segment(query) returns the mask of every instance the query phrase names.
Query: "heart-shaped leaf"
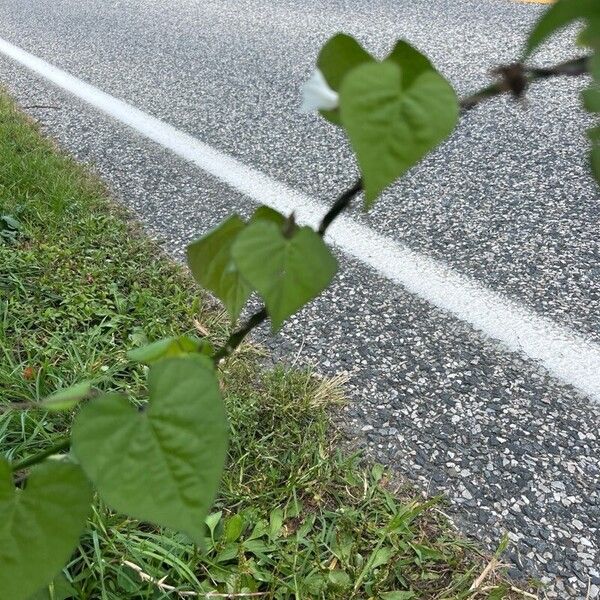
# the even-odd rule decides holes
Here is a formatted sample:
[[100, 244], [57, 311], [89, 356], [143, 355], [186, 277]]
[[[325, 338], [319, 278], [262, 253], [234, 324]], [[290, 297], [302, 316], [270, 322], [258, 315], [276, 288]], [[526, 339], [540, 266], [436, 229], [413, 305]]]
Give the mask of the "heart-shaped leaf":
[[274, 332], [280, 328], [283, 321], [315, 297], [329, 285], [337, 269], [337, 262], [319, 236], [309, 227], [298, 228], [286, 238], [275, 222], [259, 221], [249, 225], [238, 237], [232, 248], [232, 256], [242, 276], [260, 293], [266, 304]]
[[189, 355], [184, 357], [163, 359], [150, 367], [148, 376], [149, 404], [146, 411], [139, 412], [123, 397], [112, 395], [101, 397], [84, 407], [78, 415], [72, 430], [73, 449], [87, 475], [95, 485], [103, 499], [115, 509], [136, 518], [182, 531], [200, 544], [203, 536], [204, 520], [213, 502], [224, 465], [227, 448], [228, 425], [218, 383], [210, 360], [200, 355]]
[[568, 25], [574, 21], [585, 18], [594, 14], [598, 11], [598, 5], [597, 0], [559, 0], [544, 12], [530, 33], [526, 43], [525, 52], [524, 56], [527, 57], [552, 35]]
[[0, 457], [0, 599], [20, 600], [28, 598], [50, 582], [68, 560], [84, 528], [92, 497], [91, 487], [80, 467], [69, 462], [47, 461], [31, 471], [24, 490], [14, 488], [8, 463]]
[[268, 206], [262, 205], [257, 208], [250, 219], [249, 223], [253, 223], [257, 221], [271, 221], [277, 224], [279, 227], [283, 227], [286, 221], [286, 217], [284, 215]]
[[[339, 91], [342, 82], [346, 74], [359, 65], [368, 62], [374, 61], [373, 57], [352, 37], [346, 34], [338, 33], [327, 41], [320, 51], [317, 61], [317, 67], [322, 72], [329, 87], [335, 91]], [[321, 115], [334, 124], [341, 125], [339, 110], [321, 110]]]
[[231, 259], [231, 247], [236, 238], [246, 225], [239, 216], [233, 215], [207, 234], [187, 247], [187, 262], [196, 280], [205, 288], [213, 292], [225, 305], [233, 322], [237, 319], [251, 291], [247, 284], [241, 279], [235, 265]]
[[396, 44], [386, 59], [397, 64], [402, 69], [402, 84], [403, 88], [409, 88], [418, 76], [425, 72], [434, 70], [433, 66], [427, 57], [421, 53], [415, 48], [403, 40], [399, 40]]
[[458, 105], [455, 93], [447, 81], [432, 68], [423, 68], [423, 63], [407, 66], [406, 73], [393, 59], [379, 63], [369, 63], [357, 67], [346, 76], [342, 84], [340, 94], [341, 118], [353, 148], [356, 152], [364, 183], [366, 206], [370, 206], [383, 189], [395, 181], [449, 135], [455, 126], [458, 116]]

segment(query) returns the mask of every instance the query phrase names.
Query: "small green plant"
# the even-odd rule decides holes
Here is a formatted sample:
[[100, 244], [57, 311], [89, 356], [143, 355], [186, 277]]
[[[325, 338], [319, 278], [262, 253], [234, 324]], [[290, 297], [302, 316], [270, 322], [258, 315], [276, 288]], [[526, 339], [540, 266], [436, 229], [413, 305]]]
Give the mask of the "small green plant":
[[[275, 333], [288, 318], [321, 293], [332, 282], [338, 264], [323, 239], [329, 227], [361, 191], [368, 210], [384, 190], [453, 133], [461, 113], [500, 93], [520, 97], [535, 80], [558, 76], [592, 75], [593, 85], [584, 92], [584, 105], [592, 112], [600, 112], [600, 4], [595, 0], [560, 0], [544, 14], [531, 33], [520, 62], [498, 69], [496, 83], [460, 101], [451, 86], [422, 53], [402, 40], [382, 62], [375, 59], [350, 36], [337, 34], [322, 47], [317, 63], [318, 70], [305, 89], [306, 108], [319, 109], [323, 117], [344, 130], [357, 157], [362, 177], [337, 198], [316, 229], [297, 225], [293, 215], [282, 215], [267, 207], [259, 207], [247, 222], [236, 214], [187, 248], [188, 265], [197, 281], [221, 300], [235, 323], [253, 293], [265, 303], [217, 349], [203, 339], [186, 336], [164, 339], [130, 353], [130, 358], [148, 365], [148, 399], [136, 398], [137, 409], [123, 396], [99, 393], [87, 382], [57, 392], [42, 402], [25, 407], [53, 412], [72, 410], [83, 400], [88, 400], [76, 414], [71, 434], [41, 452], [13, 461], [0, 458], [0, 599], [27, 599], [49, 583], [69, 559], [85, 527], [94, 491], [109, 507], [131, 517], [180, 531], [226, 565], [238, 551], [242, 531], [246, 550], [256, 558], [248, 569], [255, 582], [269, 560], [270, 547], [281, 533], [285, 520], [291, 523], [301, 509], [297, 502], [272, 513], [268, 522], [255, 522], [250, 533], [243, 514], [224, 518], [220, 512], [210, 514], [227, 456], [229, 427], [221, 390], [223, 365], [252, 330], [268, 318]], [[301, 586], [316, 597], [333, 588], [340, 597], [352, 598], [381, 568], [390, 569], [395, 547], [402, 547], [401, 533], [418, 508], [402, 510], [379, 528], [380, 542], [369, 556], [349, 560], [346, 539], [333, 536], [322, 543], [336, 546], [338, 563], [316, 570]], [[555, 31], [580, 19], [586, 24], [578, 40], [593, 53], [549, 68], [533, 68], [524, 62]], [[396, 562], [398, 589], [381, 592], [380, 597], [391, 600], [416, 597], [402, 571], [404, 564]], [[590, 130], [592, 169], [600, 181], [600, 127]], [[444, 553], [423, 544], [412, 544], [411, 551], [421, 562], [434, 561]], [[14, 219], [1, 217], [0, 237], [12, 241], [20, 227]], [[302, 560], [302, 534], [298, 530], [296, 560]]]
[[22, 230], [21, 224], [14, 216], [6, 214], [7, 215], [0, 215], [0, 242], [9, 244], [13, 244], [17, 241], [17, 237]]

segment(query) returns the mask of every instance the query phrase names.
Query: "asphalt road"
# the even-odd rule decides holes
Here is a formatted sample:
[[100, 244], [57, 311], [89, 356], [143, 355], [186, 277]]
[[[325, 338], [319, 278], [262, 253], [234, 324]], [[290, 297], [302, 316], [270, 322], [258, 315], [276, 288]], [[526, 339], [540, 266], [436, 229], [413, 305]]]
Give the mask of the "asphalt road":
[[[524, 354], [496, 342], [458, 318], [340, 251], [342, 267], [333, 288], [294, 318], [277, 339], [268, 341], [277, 357], [314, 363], [322, 373], [349, 372], [349, 405], [337, 419], [349, 438], [430, 492], [447, 492], [458, 525], [493, 548], [504, 530], [513, 540], [510, 556], [516, 574], [538, 575], [548, 586], [548, 597], [600, 597], [600, 404]], [[502, 0], [313, 0], [307, 3], [266, 0], [207, 1], [193, 0], [0, 0], [0, 37], [218, 149], [274, 179], [326, 203], [357, 176], [352, 156], [340, 132], [314, 117], [299, 115], [299, 85], [312, 71], [317, 50], [326, 38], [340, 29], [355, 35], [380, 56], [401, 36], [425, 50], [462, 94], [484, 85], [489, 68], [516, 58], [525, 33], [541, 8]], [[541, 83], [529, 92], [525, 107], [499, 98], [469, 113], [449, 141], [391, 189], [370, 214], [352, 213], [356, 222], [443, 264], [532, 313], [544, 317], [593, 344], [600, 344], [600, 299], [599, 194], [586, 170], [584, 129], [590, 119], [579, 109], [578, 92], [583, 82], [564, 79]], [[247, 215], [255, 204], [243, 194], [27, 71], [0, 53], [0, 80], [24, 105], [51, 105], [57, 108], [29, 110], [64, 147], [99, 171], [117, 195], [177, 257], [187, 243], [234, 211]], [[570, 58], [568, 39], [563, 35], [536, 58], [541, 63]]]

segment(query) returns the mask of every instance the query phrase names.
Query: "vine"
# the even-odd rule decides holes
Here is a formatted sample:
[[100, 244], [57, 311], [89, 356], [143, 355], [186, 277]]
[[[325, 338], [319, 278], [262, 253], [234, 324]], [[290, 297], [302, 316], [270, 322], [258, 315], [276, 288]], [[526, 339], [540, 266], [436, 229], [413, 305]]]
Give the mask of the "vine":
[[[129, 359], [148, 365], [148, 403], [143, 411], [136, 410], [124, 396], [98, 393], [86, 382], [59, 392], [34, 408], [45, 410], [71, 410], [87, 399], [75, 416], [71, 433], [39, 453], [12, 462], [0, 457], [0, 598], [25, 599], [49, 583], [69, 558], [84, 528], [95, 491], [111, 508], [127, 515], [184, 532], [200, 545], [204, 535], [204, 520], [214, 500], [225, 463], [229, 428], [220, 391], [218, 365], [232, 354], [254, 329], [269, 319], [275, 333], [287, 319], [327, 288], [337, 271], [337, 262], [323, 239], [334, 220], [362, 193], [366, 210], [371, 207], [382, 192], [451, 135], [461, 115], [495, 96], [508, 94], [519, 100], [536, 81], [557, 77], [591, 75], [593, 83], [583, 94], [584, 107], [592, 113], [600, 113], [600, 4], [595, 0], [560, 0], [544, 13], [529, 35], [521, 60], [494, 70], [495, 82], [459, 101], [451, 85], [418, 50], [401, 40], [382, 62], [375, 59], [351, 37], [340, 33], [329, 40], [320, 51], [316, 72], [305, 88], [305, 109], [317, 109], [325, 119], [344, 130], [357, 157], [361, 175], [332, 204], [317, 229], [298, 225], [293, 216], [285, 216], [263, 205], [247, 222], [235, 214], [187, 248], [187, 261], [194, 278], [223, 302], [233, 322], [237, 321], [251, 294], [258, 294], [264, 303], [216, 350], [206, 340], [184, 336], [165, 339], [129, 353]], [[533, 52], [556, 31], [578, 20], [584, 23], [577, 42], [593, 52], [550, 67], [537, 67], [526, 64]], [[592, 170], [600, 181], [600, 126], [589, 130]], [[13, 475], [17, 472], [27, 476], [24, 489], [14, 486]], [[33, 407], [14, 405], [15, 410]]]

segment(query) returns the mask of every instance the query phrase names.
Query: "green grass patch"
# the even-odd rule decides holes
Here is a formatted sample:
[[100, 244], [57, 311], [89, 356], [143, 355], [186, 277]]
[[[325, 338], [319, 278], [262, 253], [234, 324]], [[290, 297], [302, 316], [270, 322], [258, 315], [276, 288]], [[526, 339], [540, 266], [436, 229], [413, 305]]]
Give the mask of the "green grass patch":
[[[477, 593], [468, 590], [488, 562], [486, 557], [455, 533], [439, 509], [439, 500], [424, 500], [393, 489], [382, 467], [362, 465], [358, 456], [340, 452], [328, 420], [328, 410], [341, 399], [340, 387], [305, 370], [263, 369], [259, 350], [247, 344], [222, 367], [222, 381], [232, 429], [230, 456], [203, 551], [193, 546], [184, 536], [115, 514], [97, 500], [85, 535], [57, 584], [55, 597], [111, 600], [192, 597], [208, 598], [208, 592], [269, 599], [303, 598], [409, 600], [513, 597], [507, 585], [492, 568]], [[22, 408], [82, 379], [93, 379], [100, 389], [123, 391], [133, 399], [145, 397], [145, 368], [127, 361], [125, 351], [165, 336], [202, 331], [217, 342], [228, 333], [223, 314], [197, 287], [184, 270], [165, 257], [107, 197], [102, 185], [40, 135], [36, 127], [18, 112], [9, 98], [0, 94], [0, 446], [9, 459], [23, 458], [50, 445], [70, 427], [71, 417]]]

